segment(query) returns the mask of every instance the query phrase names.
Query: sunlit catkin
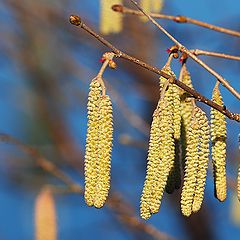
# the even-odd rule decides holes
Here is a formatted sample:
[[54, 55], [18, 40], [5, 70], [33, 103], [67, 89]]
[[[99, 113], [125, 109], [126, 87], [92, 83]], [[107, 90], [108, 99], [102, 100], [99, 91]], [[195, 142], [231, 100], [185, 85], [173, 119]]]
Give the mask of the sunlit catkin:
[[[164, 190], [166, 186], [168, 177], [170, 172], [174, 165], [174, 157], [175, 153], [174, 140], [173, 115], [174, 110], [173, 101], [173, 84], [169, 83], [169, 84], [164, 93], [160, 102], [159, 106], [161, 114], [160, 119], [160, 129], [161, 135], [160, 142], [161, 140], [160, 149], [160, 157], [161, 159], [160, 164], [157, 165], [156, 172], [157, 179], [153, 194], [153, 200], [151, 204], [151, 210], [153, 214], [159, 211], [160, 205]], [[160, 85], [163, 91], [165, 85], [167, 81], [164, 77], [160, 77]], [[162, 70], [169, 74], [173, 74], [169, 67], [162, 68]], [[162, 96], [162, 91], [161, 94]]]
[[[215, 194], [216, 198], [220, 201], [224, 201], [226, 198], [227, 193], [226, 170], [226, 119], [225, 115], [224, 115], [218, 111], [212, 108], [211, 111], [211, 131], [212, 149], [212, 153], [213, 169], [215, 189]], [[217, 84], [213, 90], [212, 99], [214, 102], [221, 106], [223, 106], [223, 104], [222, 97]]]
[[196, 114], [198, 118], [199, 128], [199, 150], [198, 154], [199, 154], [197, 169], [196, 180], [196, 185], [194, 195], [193, 204], [192, 208], [193, 212], [197, 212], [201, 207], [204, 195], [205, 184], [206, 182], [207, 171], [209, 156], [209, 150], [210, 132], [210, 128], [208, 122], [207, 116], [206, 116], [205, 112], [198, 108]]
[[[180, 100], [181, 100], [180, 108], [181, 110], [181, 147], [182, 163], [184, 168], [184, 164], [186, 156], [187, 140], [189, 133], [187, 130], [188, 126], [190, 125], [191, 119], [191, 115], [193, 108], [193, 106], [192, 101], [188, 93], [183, 90], [181, 90]], [[183, 75], [181, 81], [189, 87], [193, 89], [193, 87], [190, 74], [187, 69], [185, 63], [183, 66]]]
[[194, 193], [196, 185], [196, 174], [198, 165], [198, 157], [199, 135], [199, 124], [198, 119], [196, 116], [197, 111], [195, 110], [198, 108], [194, 108], [193, 113], [192, 111], [191, 123], [187, 126], [186, 130], [188, 133], [187, 144], [186, 155], [185, 164], [184, 179], [182, 191], [181, 196], [181, 210], [183, 215], [185, 216], [189, 216], [192, 212], [192, 208]]
[[143, 219], [147, 219], [151, 216], [151, 212], [150, 205], [153, 200], [152, 190], [155, 185], [157, 180], [156, 177], [156, 173], [157, 167], [160, 163], [160, 125], [159, 127], [160, 121], [160, 113], [157, 108], [153, 114], [153, 118], [151, 126], [150, 135], [149, 146], [147, 162], [147, 171], [141, 198], [140, 208], [140, 212], [141, 216]]
[[108, 195], [110, 187], [110, 175], [111, 161], [111, 157], [113, 134], [112, 108], [112, 104], [109, 96], [101, 96], [99, 115], [100, 115], [99, 123], [98, 146], [98, 175], [96, 187], [96, 193], [94, 201], [94, 207], [101, 208], [104, 204]]
[[98, 150], [99, 134], [98, 136], [99, 130], [100, 117], [99, 110], [100, 106], [101, 90], [101, 86], [97, 79], [93, 79], [90, 85], [90, 91], [88, 97], [88, 121], [87, 138], [86, 142], [85, 163], [85, 191], [84, 195], [86, 203], [90, 206], [94, 205], [94, 201], [96, 194], [96, 186], [98, 179]]
[[164, 0], [151, 0], [152, 4], [151, 2], [151, 9], [152, 11], [157, 13], [161, 12], [162, 9], [164, 4]]
[[113, 33], [117, 33], [121, 31], [122, 29], [122, 18], [123, 18], [122, 14], [116, 12], [111, 9], [112, 5], [117, 4], [122, 4], [122, 0], [101, 0], [100, 7], [101, 7], [100, 16], [100, 29], [101, 33], [106, 34]]
[[57, 240], [57, 227], [56, 214], [55, 203], [54, 198], [52, 192], [49, 188], [45, 187], [41, 191], [37, 196], [35, 204], [35, 240]]

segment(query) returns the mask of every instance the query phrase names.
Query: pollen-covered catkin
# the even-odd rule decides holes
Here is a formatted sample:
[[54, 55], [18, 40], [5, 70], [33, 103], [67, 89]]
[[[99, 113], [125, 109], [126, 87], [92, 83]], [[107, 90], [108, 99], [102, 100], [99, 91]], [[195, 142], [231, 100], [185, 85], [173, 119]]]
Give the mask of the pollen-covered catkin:
[[210, 128], [209, 126], [207, 117], [205, 113], [199, 108], [198, 107], [197, 114], [200, 129], [199, 132], [199, 154], [197, 170], [196, 179], [196, 185], [194, 195], [193, 204], [192, 208], [193, 212], [197, 212], [201, 207], [204, 195], [204, 191], [205, 187], [207, 172], [208, 163], [209, 155], [209, 150], [210, 132]]
[[184, 178], [183, 186], [181, 196], [181, 210], [183, 215], [186, 216], [190, 216], [192, 212], [192, 208], [194, 193], [196, 185], [196, 177], [198, 158], [199, 133], [199, 124], [198, 119], [196, 116], [197, 111], [195, 110], [198, 108], [194, 108], [193, 112], [192, 113], [191, 122], [187, 127], [186, 131], [188, 131], [188, 133], [186, 155], [185, 165]]
[[[154, 213], [158, 212], [160, 207], [161, 201], [165, 187], [166, 187], [168, 177], [170, 172], [174, 165], [174, 158], [175, 152], [174, 139], [173, 116], [174, 107], [173, 106], [173, 84], [169, 83], [168, 87], [165, 92], [163, 99], [160, 99], [160, 103], [159, 105], [161, 113], [160, 122], [161, 141], [160, 148], [161, 148], [160, 152], [160, 156], [161, 160], [156, 169], [157, 173], [157, 181], [154, 189], [153, 196], [153, 200], [151, 204], [151, 212]], [[166, 84], [167, 79], [160, 77], [160, 85], [162, 86]], [[170, 68], [163, 68], [162, 70], [169, 74], [173, 74], [172, 73]]]
[[99, 123], [100, 117], [99, 112], [101, 92], [101, 86], [97, 79], [93, 79], [90, 85], [90, 91], [88, 97], [88, 121], [87, 138], [86, 142], [85, 163], [85, 191], [84, 195], [86, 203], [90, 206], [93, 206], [96, 193], [96, 186], [98, 179], [98, 147], [99, 135], [98, 137], [99, 129]]
[[[191, 120], [191, 116], [193, 108], [192, 100], [189, 97], [188, 93], [183, 90], [181, 90], [180, 100], [181, 100], [180, 106], [181, 112], [181, 152], [183, 168], [184, 168], [184, 165], [186, 156], [187, 140], [189, 133], [187, 130], [187, 129], [190, 124]], [[184, 66], [183, 64], [183, 73], [182, 82], [188, 86], [189, 87], [193, 89], [193, 87], [190, 74], [188, 71], [185, 64]]]
[[99, 123], [98, 146], [98, 175], [96, 187], [96, 192], [94, 202], [94, 207], [101, 208], [104, 204], [108, 195], [110, 187], [110, 178], [111, 158], [112, 144], [113, 136], [112, 138], [113, 133], [112, 108], [112, 104], [109, 96], [101, 96], [99, 115], [100, 115]]
[[101, 0], [100, 7], [101, 5], [100, 20], [100, 29], [101, 33], [106, 34], [113, 33], [117, 33], [121, 31], [122, 29], [122, 18], [123, 18], [122, 14], [115, 12], [111, 9], [112, 5], [117, 4], [122, 4], [122, 0]]
[[156, 176], [155, 178], [157, 167], [160, 163], [160, 135], [161, 135], [159, 123], [160, 123], [160, 115], [158, 110], [157, 108], [154, 112], [151, 126], [150, 135], [149, 146], [147, 162], [147, 169], [146, 178], [144, 184], [142, 195], [141, 197], [140, 210], [141, 217], [144, 219], [148, 219], [151, 215], [150, 205], [153, 199], [151, 198], [153, 197], [152, 193], [152, 189], [156, 183]]
[[[218, 111], [212, 108], [211, 111], [211, 130], [212, 150], [213, 172], [214, 178], [215, 190], [215, 194], [216, 198], [220, 201], [224, 201], [226, 199], [227, 191], [226, 167], [226, 119], [225, 115], [224, 115]], [[218, 87], [218, 85], [216, 85], [213, 91], [212, 98], [212, 100], [216, 103], [221, 106], [223, 106], [222, 96]]]

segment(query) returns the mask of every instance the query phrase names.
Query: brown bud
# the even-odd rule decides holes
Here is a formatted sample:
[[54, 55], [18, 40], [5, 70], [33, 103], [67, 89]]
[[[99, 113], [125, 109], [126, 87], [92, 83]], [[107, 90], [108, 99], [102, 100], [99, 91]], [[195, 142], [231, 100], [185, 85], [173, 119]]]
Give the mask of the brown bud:
[[69, 22], [74, 25], [79, 26], [81, 23], [82, 22], [80, 17], [76, 15], [71, 15], [69, 18]]
[[116, 12], [123, 12], [123, 6], [119, 4], [116, 4], [112, 6], [112, 10]]
[[187, 22], [187, 18], [184, 16], [178, 16], [174, 18], [174, 21], [178, 23], [186, 23]]

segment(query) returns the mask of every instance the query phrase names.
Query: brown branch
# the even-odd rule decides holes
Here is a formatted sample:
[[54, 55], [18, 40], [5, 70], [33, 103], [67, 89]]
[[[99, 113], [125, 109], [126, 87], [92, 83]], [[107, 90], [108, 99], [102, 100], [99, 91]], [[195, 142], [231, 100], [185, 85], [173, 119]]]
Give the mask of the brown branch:
[[180, 51], [186, 54], [190, 57], [201, 66], [204, 68], [211, 74], [217, 78], [217, 80], [221, 82], [223, 86], [227, 88], [233, 95], [239, 99], [240, 99], [240, 93], [239, 93], [231, 86], [229, 82], [225, 79], [218, 73], [210, 67], [200, 59], [196, 56], [183, 45], [175, 38], [164, 28], [158, 23], [149, 15], [140, 7], [136, 1], [132, 0], [129, 0], [151, 21], [159, 30], [160, 30], [170, 39], [178, 46], [179, 50]]
[[195, 50], [190, 50], [193, 54], [197, 56], [200, 55], [210, 56], [222, 58], [234, 60], [240, 61], [240, 56], [236, 56], [222, 53], [215, 52], [202, 50], [198, 49], [193, 49]]
[[75, 15], [71, 15], [69, 19], [71, 24], [81, 27], [83, 29], [94, 37], [99, 41], [112, 50], [116, 55], [116, 57], [122, 58], [138, 65], [167, 79], [171, 80], [171, 83], [175, 84], [190, 94], [197, 100], [204, 103], [213, 108], [217, 110], [229, 118], [229, 119], [234, 120], [240, 122], [240, 114], [234, 113], [231, 112], [227, 110], [225, 106], [223, 107], [215, 103], [202, 95], [193, 89], [192, 89], [183, 83], [157, 68], [146, 63], [121, 51], [105, 39], [90, 28], [82, 21], [80, 17]]
[[[175, 240], [166, 234], [161, 232], [153, 226], [141, 220], [135, 216], [129, 205], [124, 202], [122, 198], [117, 193], [113, 193], [110, 197], [106, 204], [111, 209], [116, 213], [119, 220], [129, 227], [143, 232], [153, 237], [153, 239], [160, 240]], [[0, 133], [0, 142], [3, 142], [15, 145], [21, 149], [22, 151], [36, 159], [36, 164], [44, 170], [57, 178], [67, 185], [70, 191], [74, 193], [83, 194], [83, 187], [78, 183], [72, 180], [72, 178], [67, 175], [54, 164], [50, 161], [44, 157], [34, 148], [21, 142], [8, 134]]]
[[[188, 23], [196, 25], [202, 27], [206, 28], [223, 33], [238, 37], [240, 37], [240, 32], [226, 28], [221, 27], [211, 24], [197, 20], [184, 16], [175, 16], [162, 14], [154, 13], [149, 13], [150, 16], [154, 18], [160, 19], [164, 19], [171, 20], [177, 23]], [[144, 14], [142, 12], [128, 8], [122, 5], [118, 4], [114, 5], [113, 4], [112, 8], [114, 11], [126, 14], [129, 14], [137, 16], [144, 16]]]

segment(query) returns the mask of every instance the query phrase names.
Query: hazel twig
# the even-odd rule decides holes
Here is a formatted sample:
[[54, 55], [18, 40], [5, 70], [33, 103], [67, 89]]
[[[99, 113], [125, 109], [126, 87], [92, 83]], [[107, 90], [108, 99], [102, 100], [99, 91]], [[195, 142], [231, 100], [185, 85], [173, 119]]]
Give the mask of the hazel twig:
[[190, 57], [196, 62], [204, 68], [211, 74], [217, 78], [222, 84], [225, 87], [236, 97], [239, 99], [240, 99], [240, 93], [237, 92], [230, 84], [227, 80], [223, 78], [220, 74], [215, 71], [200, 59], [190, 51], [175, 38], [164, 28], [158, 23], [148, 14], [140, 7], [136, 1], [132, 0], [129, 0], [151, 21], [159, 30], [160, 30], [170, 39], [179, 47], [179, 51], [180, 51], [187, 54]]
[[[240, 37], [240, 32], [226, 28], [221, 27], [201, 21], [184, 16], [175, 16], [163, 14], [153, 13], [149, 13], [150, 16], [154, 18], [160, 19], [164, 19], [171, 20], [177, 23], [188, 23], [192, 24], [212, 30], [227, 34], [238, 37]], [[124, 6], [119, 4], [115, 4], [117, 5], [113, 5], [112, 8], [113, 10], [120, 13], [129, 14], [137, 16], [144, 16], [144, 14], [140, 11], [135, 10]]]
[[229, 119], [234, 120], [240, 122], [240, 114], [234, 113], [233, 113], [213, 102], [199, 93], [193, 89], [192, 89], [183, 83], [179, 81], [175, 78], [160, 70], [159, 68], [152, 66], [149, 64], [136, 58], [125, 53], [121, 51], [101, 36], [94, 31], [83, 22], [80, 17], [75, 15], [71, 15], [69, 19], [71, 24], [81, 27], [84, 30], [90, 34], [103, 44], [112, 50], [116, 55], [116, 57], [122, 58], [138, 65], [167, 79], [171, 79], [172, 82], [187, 92], [199, 101], [204, 103], [213, 108], [217, 110], [228, 117]]

